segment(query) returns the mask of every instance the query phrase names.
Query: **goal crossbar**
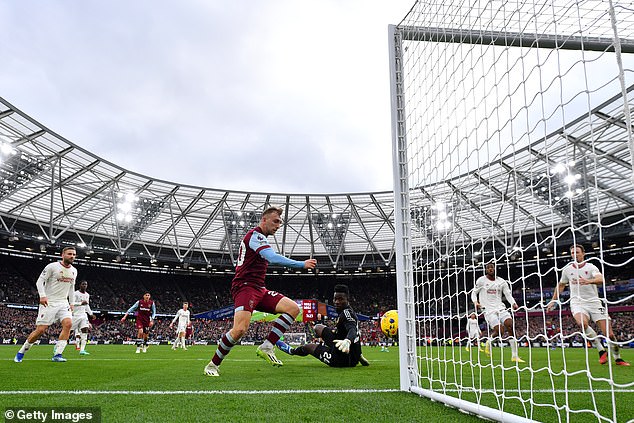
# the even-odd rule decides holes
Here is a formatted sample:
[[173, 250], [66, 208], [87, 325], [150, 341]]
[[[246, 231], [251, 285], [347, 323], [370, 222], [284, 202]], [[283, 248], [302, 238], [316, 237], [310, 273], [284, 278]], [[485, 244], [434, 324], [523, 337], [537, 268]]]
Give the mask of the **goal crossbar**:
[[[450, 43], [494, 45], [508, 47], [522, 47], [573, 50], [599, 51], [615, 52], [614, 39], [602, 37], [576, 36], [568, 35], [524, 33], [503, 31], [481, 30], [474, 30], [434, 27], [424, 27], [404, 26], [399, 28], [403, 40], [410, 41], [424, 41]], [[634, 53], [634, 39], [619, 38], [622, 53]]]

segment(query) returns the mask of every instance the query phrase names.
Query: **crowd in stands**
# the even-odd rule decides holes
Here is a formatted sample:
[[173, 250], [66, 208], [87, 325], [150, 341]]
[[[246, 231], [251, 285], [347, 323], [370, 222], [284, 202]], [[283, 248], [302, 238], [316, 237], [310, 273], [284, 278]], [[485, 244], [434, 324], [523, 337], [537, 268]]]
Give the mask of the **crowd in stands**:
[[[150, 292], [156, 304], [157, 313], [175, 314], [185, 301], [189, 302], [193, 314], [224, 307], [233, 303], [230, 294], [231, 275], [203, 275], [169, 274], [149, 271], [113, 269], [93, 266], [78, 266], [78, 281], [88, 280], [88, 291], [91, 296], [91, 307], [96, 310], [125, 311], [143, 296], [144, 292]], [[36, 305], [38, 297], [35, 283], [42, 269], [48, 262], [24, 258], [9, 258], [0, 254], [0, 303]], [[396, 290], [393, 277], [353, 277], [343, 282], [349, 284], [351, 295], [350, 300], [357, 312], [368, 315], [376, 315], [380, 312], [396, 307]], [[291, 299], [315, 299], [327, 303], [332, 302], [333, 286], [341, 280], [327, 276], [293, 276], [270, 275], [267, 279], [267, 287], [282, 293]]]
[[[515, 331], [518, 339], [543, 340], [547, 339], [548, 327], [554, 327], [553, 332], [559, 336], [563, 335], [569, 341], [577, 341], [582, 342], [582, 338], [579, 327], [571, 315], [562, 315], [561, 319], [557, 316], [544, 319], [542, 315], [538, 313], [533, 314], [528, 317], [515, 317]], [[613, 331], [618, 341], [630, 341], [634, 340], [634, 313], [611, 313]], [[597, 332], [601, 332], [592, 324]]]
[[[519, 316], [514, 319], [516, 335], [519, 340], [543, 342], [553, 337], [549, 329], [554, 323], [555, 339], [560, 340], [562, 336], [568, 342], [583, 342], [583, 338], [572, 316], [566, 315], [552, 319], [547, 317], [546, 322], [540, 315], [531, 315], [528, 319]], [[32, 331], [37, 310], [9, 308], [0, 304], [0, 339], [25, 338]], [[90, 339], [103, 341], [108, 340], [113, 342], [133, 340], [136, 335], [133, 319], [122, 323], [119, 315], [99, 316], [91, 322]], [[194, 319], [193, 339], [215, 342], [232, 327], [231, 319], [214, 320], [204, 319]], [[429, 319], [421, 324], [421, 337], [426, 339], [443, 340], [467, 337], [463, 327], [451, 326], [443, 326], [444, 321]], [[634, 340], [634, 313], [614, 313], [612, 317], [613, 329], [618, 341], [627, 342]], [[380, 331], [377, 318], [358, 323], [363, 344], [382, 343], [388, 341]], [[156, 318], [155, 324], [151, 331], [151, 339], [157, 341], [173, 341], [176, 332], [169, 328], [171, 317]], [[272, 323], [262, 321], [251, 324], [247, 333], [243, 338], [243, 342], [260, 342], [265, 339], [271, 328]], [[308, 342], [312, 339], [312, 332], [306, 323], [296, 321], [288, 332], [306, 333]], [[58, 323], [49, 328], [49, 336], [55, 337], [60, 331]], [[481, 318], [481, 328], [485, 337], [487, 333], [487, 327]], [[326, 320], [326, 324], [333, 323]]]
[[[0, 305], [0, 339], [25, 338], [32, 331], [36, 315], [36, 310], [10, 308]], [[133, 320], [121, 322], [120, 315], [97, 316], [91, 323], [90, 338], [94, 340], [126, 341], [133, 340], [136, 335], [136, 331]], [[229, 319], [218, 320], [200, 319], [195, 319], [193, 326], [193, 339], [198, 340], [218, 341], [231, 327], [233, 322]], [[168, 328], [172, 319], [168, 318], [157, 318], [151, 332], [151, 339], [156, 341], [171, 340], [175, 339], [175, 329]], [[243, 342], [262, 342], [271, 330], [272, 323], [262, 321], [251, 324], [247, 333], [243, 338]], [[364, 340], [369, 340], [371, 329], [378, 333], [376, 321], [370, 320], [360, 323], [360, 329]], [[306, 333], [309, 341], [311, 340], [311, 332], [306, 323], [300, 322], [294, 322], [288, 332]], [[54, 337], [60, 332], [59, 322], [49, 328], [48, 335]]]
[[[121, 315], [147, 292], [151, 293], [158, 314], [173, 316], [186, 300], [190, 304], [191, 315], [232, 305], [230, 293], [231, 275], [203, 275], [169, 274], [151, 271], [124, 270], [92, 266], [77, 266], [79, 272], [78, 281], [87, 280], [91, 308], [97, 311], [97, 317], [92, 323], [91, 338], [99, 340], [123, 341], [132, 339], [135, 335], [134, 325], [130, 321], [120, 322]], [[278, 291], [293, 299], [314, 299], [327, 304], [332, 302], [333, 288], [336, 283], [347, 283], [350, 288], [350, 300], [358, 314], [376, 317], [380, 313], [396, 307], [396, 288], [392, 277], [358, 277], [343, 281], [338, 278], [325, 276], [293, 276], [270, 275], [266, 280], [269, 289]], [[35, 284], [42, 269], [49, 261], [0, 255], [0, 338], [24, 338], [33, 328], [39, 296]], [[217, 340], [231, 327], [231, 321], [199, 319], [194, 324], [194, 339]], [[174, 329], [169, 329], [170, 317], [159, 316], [152, 331], [152, 340], [171, 340], [174, 336]], [[242, 339], [246, 342], [261, 342], [270, 330], [271, 323], [258, 322], [250, 326], [249, 331]], [[303, 323], [295, 323], [290, 332], [303, 332], [307, 329]], [[53, 337], [59, 332], [58, 325], [53, 325], [48, 331]], [[9, 308], [3, 305], [8, 304], [33, 307], [29, 309]]]
[[0, 305], [0, 338], [6, 339], [21, 338], [26, 338], [34, 328], [35, 320], [37, 316], [37, 310], [29, 310], [13, 309]]
[[[173, 316], [186, 300], [193, 315], [231, 305], [230, 289], [231, 275], [203, 275], [171, 274], [149, 271], [115, 269], [93, 266], [78, 266], [80, 280], [87, 280], [93, 310], [99, 310], [90, 335], [93, 339], [118, 341], [131, 339], [136, 335], [133, 323], [120, 321], [121, 314], [149, 291], [156, 304], [157, 313]], [[396, 285], [393, 275], [353, 276], [346, 278], [331, 276], [297, 275], [268, 275], [267, 288], [281, 292], [292, 299], [314, 299], [327, 304], [331, 303], [334, 284], [347, 283], [350, 289], [350, 302], [357, 313], [374, 319], [360, 324], [363, 341], [367, 343], [374, 339], [385, 341], [377, 326], [377, 316], [390, 309], [396, 308]], [[7, 303], [37, 307], [38, 297], [35, 282], [47, 260], [0, 256], [0, 338], [24, 338], [33, 328], [36, 310], [8, 308]], [[514, 318], [517, 339], [535, 339], [546, 336], [547, 326], [555, 324], [557, 332], [570, 339], [581, 338], [578, 327], [570, 315], [559, 317], [547, 316], [545, 321], [542, 313], [531, 313], [528, 319], [520, 314]], [[421, 324], [422, 336], [439, 339], [454, 337], [464, 331], [464, 319], [429, 319]], [[448, 296], [429, 299], [425, 305], [425, 314], [446, 315], [448, 310], [459, 310], [470, 305], [468, 295]], [[197, 319], [194, 326], [194, 338], [215, 341], [231, 327], [231, 321]], [[634, 340], [634, 313], [613, 313], [613, 328], [618, 340], [625, 341]], [[175, 332], [169, 328], [170, 318], [161, 315], [152, 331], [152, 338], [156, 340], [172, 340]], [[270, 330], [270, 323], [259, 322], [252, 325], [243, 340], [247, 342], [258, 342], [263, 340]], [[290, 332], [309, 332], [303, 323], [295, 323]], [[51, 327], [48, 333], [59, 334], [59, 328]], [[481, 317], [481, 326], [486, 334], [486, 325]], [[617, 305], [625, 305], [627, 301], [620, 301]], [[462, 304], [453, 304], [459, 299]], [[517, 298], [521, 306], [521, 298]]]

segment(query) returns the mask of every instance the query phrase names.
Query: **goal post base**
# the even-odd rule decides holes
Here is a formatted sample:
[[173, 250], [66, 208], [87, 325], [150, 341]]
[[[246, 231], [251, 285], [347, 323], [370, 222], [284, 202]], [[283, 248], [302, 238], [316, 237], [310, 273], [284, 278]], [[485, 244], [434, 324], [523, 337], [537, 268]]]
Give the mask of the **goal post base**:
[[420, 396], [429, 398], [455, 408], [478, 416], [487, 418], [496, 421], [501, 421], [513, 423], [527, 423], [535, 421], [530, 419], [529, 419], [479, 404], [471, 402], [447, 395], [418, 387], [411, 387], [410, 391]]

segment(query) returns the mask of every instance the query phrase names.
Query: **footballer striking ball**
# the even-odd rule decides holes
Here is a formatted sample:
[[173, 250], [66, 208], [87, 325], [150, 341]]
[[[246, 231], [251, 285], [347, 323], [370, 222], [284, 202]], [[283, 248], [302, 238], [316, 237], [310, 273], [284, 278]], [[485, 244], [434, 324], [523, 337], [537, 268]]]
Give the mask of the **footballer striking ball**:
[[381, 329], [384, 334], [389, 337], [393, 337], [397, 335], [398, 331], [398, 314], [396, 310], [389, 310], [382, 316], [381, 321]]

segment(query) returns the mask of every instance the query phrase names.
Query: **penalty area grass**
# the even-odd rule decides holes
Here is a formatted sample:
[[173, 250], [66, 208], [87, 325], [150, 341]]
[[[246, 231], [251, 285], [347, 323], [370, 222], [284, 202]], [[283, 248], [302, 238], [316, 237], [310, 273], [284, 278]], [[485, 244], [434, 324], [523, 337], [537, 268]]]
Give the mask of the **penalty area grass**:
[[174, 351], [168, 346], [150, 346], [147, 353], [136, 354], [134, 345], [88, 345], [89, 356], [79, 356], [71, 345], [65, 351], [66, 363], [51, 363], [52, 345], [36, 345], [26, 354], [23, 363], [13, 363], [13, 358], [19, 346], [0, 346], [0, 395], [0, 408], [19, 407], [100, 407], [103, 422], [244, 421], [329, 422], [354, 421], [396, 422], [425, 421], [433, 422], [450, 421], [476, 422], [481, 420], [411, 393], [399, 392], [398, 348], [390, 348], [390, 352], [381, 352], [379, 348], [364, 347], [364, 354], [371, 362], [371, 366], [339, 369], [330, 368], [312, 357], [292, 357], [278, 351], [277, 355], [285, 363], [282, 368], [274, 368], [256, 356], [255, 346], [236, 346], [220, 367], [221, 377], [203, 376], [203, 369], [213, 355], [216, 346], [193, 346], [187, 351]]

